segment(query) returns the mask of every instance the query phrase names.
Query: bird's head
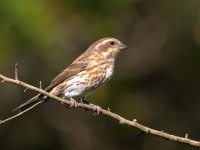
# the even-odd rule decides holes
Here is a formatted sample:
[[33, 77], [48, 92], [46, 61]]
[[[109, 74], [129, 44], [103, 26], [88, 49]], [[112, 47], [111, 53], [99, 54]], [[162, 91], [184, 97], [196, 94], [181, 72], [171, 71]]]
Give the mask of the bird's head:
[[112, 58], [114, 57], [115, 58], [120, 51], [128, 48], [127, 47], [127, 46], [117, 39], [115, 38], [107, 37], [109, 38], [104, 38], [99, 40], [92, 45], [91, 47], [92, 47], [97, 51], [101, 52], [103, 56], [108, 57], [106, 58], [112, 57]]

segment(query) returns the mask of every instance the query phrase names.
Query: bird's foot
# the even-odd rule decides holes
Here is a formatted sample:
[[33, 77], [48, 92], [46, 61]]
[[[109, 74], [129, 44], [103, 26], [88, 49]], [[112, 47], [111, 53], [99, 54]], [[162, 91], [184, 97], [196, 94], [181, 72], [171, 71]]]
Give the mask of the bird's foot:
[[93, 106], [95, 109], [93, 115], [99, 115], [102, 111], [100, 106], [96, 105], [90, 103], [89, 105]]
[[[91, 103], [86, 100], [85, 97], [81, 97], [80, 99], [81, 103], [89, 104], [89, 105], [94, 107], [95, 109], [93, 115], [99, 115], [102, 111], [101, 112], [101, 107], [97, 105]], [[88, 111], [87, 107], [85, 110], [86, 111]]]
[[72, 98], [70, 98], [71, 106], [70, 104], [69, 108], [78, 107], [77, 101]]

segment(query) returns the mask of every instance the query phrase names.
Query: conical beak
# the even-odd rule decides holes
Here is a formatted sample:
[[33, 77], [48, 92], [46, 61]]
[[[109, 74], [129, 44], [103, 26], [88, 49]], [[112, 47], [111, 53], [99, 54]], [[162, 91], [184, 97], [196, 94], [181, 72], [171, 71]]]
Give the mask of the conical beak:
[[118, 47], [119, 47], [120, 51], [121, 50], [129, 48], [125, 45], [126, 44], [120, 43]]

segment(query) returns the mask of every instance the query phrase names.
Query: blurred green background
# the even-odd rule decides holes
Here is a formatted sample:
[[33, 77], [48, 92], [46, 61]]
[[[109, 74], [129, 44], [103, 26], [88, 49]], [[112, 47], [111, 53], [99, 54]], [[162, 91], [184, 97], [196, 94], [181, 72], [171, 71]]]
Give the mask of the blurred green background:
[[[19, 72], [19, 78], [23, 81], [38, 87], [41, 80], [43, 87], [47, 87], [51, 80], [66, 67], [77, 57], [86, 50], [89, 45], [103, 37], [117, 37], [130, 48], [119, 55], [116, 64], [114, 77], [108, 84], [87, 98], [91, 102], [99, 105], [103, 108], [108, 108], [112, 111], [130, 120], [137, 119], [141, 124], [176, 135], [183, 136], [188, 133], [190, 138], [200, 140], [200, 48], [200, 0], [167, 0], [111, 0], [107, 1], [81, 0], [58, 0], [0, 0], [0, 73], [9, 77], [14, 77], [14, 64], [18, 62]], [[42, 105], [14, 120], [0, 126], [0, 150], [18, 149], [22, 150], [67, 149], [80, 149], [85, 150], [92, 149], [127, 150], [131, 149], [144, 150], [179, 150], [196, 149], [185, 145], [176, 143], [148, 135], [135, 136], [139, 131], [133, 128], [122, 125], [110, 118], [102, 115], [95, 117], [90, 111], [86, 112], [81, 109], [66, 109], [64, 105], [52, 101]], [[0, 85], [0, 120], [13, 115], [12, 110], [35, 94], [31, 91], [23, 92], [24, 88], [5, 83]]]

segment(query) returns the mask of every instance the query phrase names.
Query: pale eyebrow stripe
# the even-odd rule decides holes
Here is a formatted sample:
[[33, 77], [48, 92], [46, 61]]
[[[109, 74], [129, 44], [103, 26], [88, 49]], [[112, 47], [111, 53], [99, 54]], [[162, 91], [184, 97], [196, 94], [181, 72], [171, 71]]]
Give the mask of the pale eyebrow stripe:
[[107, 42], [111, 40], [112, 39], [106, 39], [108, 40], [104, 40], [96, 45], [95, 48], [98, 49], [99, 49], [99, 46], [106, 43]]

